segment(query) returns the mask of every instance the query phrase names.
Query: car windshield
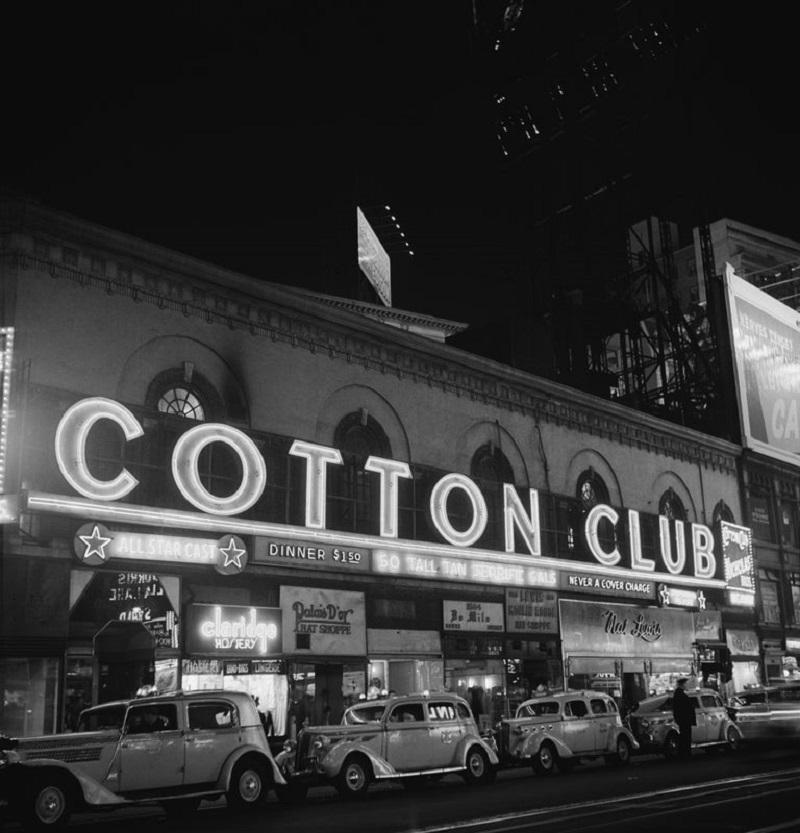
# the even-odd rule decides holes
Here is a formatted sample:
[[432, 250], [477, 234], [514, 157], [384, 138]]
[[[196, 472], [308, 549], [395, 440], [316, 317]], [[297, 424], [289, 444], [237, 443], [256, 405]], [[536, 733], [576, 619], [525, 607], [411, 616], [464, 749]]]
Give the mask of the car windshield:
[[672, 699], [670, 695], [669, 697], [660, 697], [647, 699], [640, 702], [636, 710], [636, 714], [651, 713], [663, 711], [672, 711]]
[[385, 710], [385, 704], [373, 705], [356, 706], [352, 707], [345, 712], [342, 723], [348, 725], [376, 722], [380, 721]]
[[77, 729], [78, 732], [82, 732], [104, 730], [121, 730], [126, 709], [126, 705], [117, 705], [95, 708], [82, 712], [79, 718]]

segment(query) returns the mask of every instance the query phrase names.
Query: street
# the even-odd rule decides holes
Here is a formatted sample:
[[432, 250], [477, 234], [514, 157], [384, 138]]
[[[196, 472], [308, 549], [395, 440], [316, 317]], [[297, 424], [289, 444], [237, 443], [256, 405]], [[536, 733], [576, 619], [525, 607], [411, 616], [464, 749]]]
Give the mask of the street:
[[[501, 771], [494, 785], [468, 788], [457, 776], [425, 788], [410, 791], [397, 784], [374, 785], [365, 801], [350, 803], [340, 800], [332, 788], [314, 788], [302, 805], [284, 806], [271, 797], [264, 810], [251, 815], [230, 815], [222, 801], [204, 805], [199, 812], [180, 821], [169, 821], [160, 807], [128, 809], [111, 813], [74, 815], [70, 830], [107, 829], [112, 820], [118, 833], [140, 832], [143, 821], [165, 831], [248, 831], [281, 830], [290, 833], [351, 833], [354, 829], [392, 833], [444, 833], [465, 830], [481, 833], [603, 831], [614, 829], [615, 833], [701, 830], [705, 833], [759, 833], [800, 830], [800, 811], [795, 800], [800, 782], [800, 748], [785, 746], [781, 748], [748, 748], [737, 754], [696, 752], [690, 762], [669, 761], [653, 756], [636, 757], [628, 767], [617, 768], [599, 763], [577, 767], [572, 773], [543, 778], [533, 776], [527, 768]], [[7, 830], [19, 829], [15, 823], [8, 823]]]

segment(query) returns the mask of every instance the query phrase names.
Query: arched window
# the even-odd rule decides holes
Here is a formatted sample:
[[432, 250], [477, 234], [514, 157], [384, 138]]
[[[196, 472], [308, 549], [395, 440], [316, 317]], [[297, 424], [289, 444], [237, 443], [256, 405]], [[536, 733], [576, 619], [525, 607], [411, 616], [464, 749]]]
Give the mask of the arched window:
[[580, 474], [576, 487], [576, 496], [580, 503], [583, 512], [587, 512], [597, 504], [609, 504], [609, 492], [602, 478], [591, 467]]
[[720, 500], [714, 508], [712, 519], [712, 523], [715, 527], [722, 521], [730, 523], [734, 523], [734, 516], [732, 511], [724, 501]]
[[198, 421], [205, 421], [205, 411], [197, 395], [185, 386], [181, 385], [168, 387], [159, 397], [157, 404], [159, 412], [179, 416]]
[[672, 487], [670, 487], [664, 492], [659, 501], [659, 514], [664, 516], [671, 520], [675, 520], [686, 521], [686, 511], [682, 502]]
[[[490, 549], [504, 550], [503, 483], [514, 484], [514, 473], [508, 460], [499, 448], [490, 441], [476, 450], [471, 462], [470, 475], [477, 485], [487, 505], [488, 519], [486, 530], [477, 545]], [[465, 527], [471, 522], [472, 518], [466, 515], [470, 510], [469, 506], [459, 507], [455, 495], [453, 501], [454, 515], [459, 513], [460, 507], [465, 514]]]
[[364, 471], [364, 465], [368, 457], [375, 456], [391, 459], [391, 447], [388, 437], [378, 422], [364, 408], [347, 415], [341, 420], [334, 433], [334, 445], [342, 454], [343, 464], [329, 466], [328, 514], [330, 527], [337, 529], [375, 534], [379, 531], [379, 483], [377, 474]]

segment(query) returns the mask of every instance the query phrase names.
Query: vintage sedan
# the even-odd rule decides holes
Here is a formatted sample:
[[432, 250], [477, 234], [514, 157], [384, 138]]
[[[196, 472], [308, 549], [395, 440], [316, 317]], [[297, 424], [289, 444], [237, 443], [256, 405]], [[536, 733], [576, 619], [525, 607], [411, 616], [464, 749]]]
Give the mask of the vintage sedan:
[[776, 740], [786, 739], [791, 740], [800, 738], [800, 683], [790, 683], [754, 688], [739, 693], [732, 699], [731, 706], [737, 724], [741, 730], [745, 741]]
[[452, 773], [461, 775], [468, 783], [486, 783], [493, 780], [498, 759], [492, 744], [481, 736], [467, 702], [454, 694], [407, 695], [357, 704], [346, 710], [341, 725], [308, 727], [299, 734], [296, 748], [279, 757], [289, 781], [288, 789], [280, 791], [298, 799], [311, 784], [332, 784], [344, 798], [362, 798], [374, 780], [400, 780], [409, 786]]
[[[668, 758], [677, 757], [679, 730], [672, 713], [672, 692], [642, 700], [635, 708], [629, 719], [632, 730], [638, 741], [643, 752], [664, 754]], [[692, 747], [709, 749], [723, 747], [736, 752], [742, 739], [742, 732], [732, 719], [720, 695], [714, 689], [697, 689], [686, 691], [695, 708], [696, 724], [692, 730]]]
[[107, 809], [139, 803], [162, 802], [169, 813], [195, 810], [201, 799], [225, 796], [231, 809], [250, 809], [261, 805], [271, 787], [285, 784], [273, 758], [253, 699], [245, 693], [228, 691], [197, 691], [176, 693], [104, 704], [82, 711], [76, 733], [16, 739], [0, 755], [0, 797], [28, 829], [56, 829], [65, 825], [72, 809]]
[[529, 763], [538, 775], [550, 775], [557, 767], [564, 772], [570, 771], [581, 759], [603, 758], [610, 763], [626, 765], [639, 744], [622, 722], [617, 705], [610, 696], [595, 690], [544, 693], [524, 702], [518, 708], [514, 718], [502, 720], [498, 726], [498, 745], [501, 762], [511, 765]]

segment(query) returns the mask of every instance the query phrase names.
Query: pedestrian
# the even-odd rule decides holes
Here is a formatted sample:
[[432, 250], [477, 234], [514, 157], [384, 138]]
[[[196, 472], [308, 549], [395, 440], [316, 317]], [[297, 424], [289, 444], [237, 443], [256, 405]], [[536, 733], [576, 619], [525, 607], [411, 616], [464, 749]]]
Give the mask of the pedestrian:
[[694, 703], [685, 690], [687, 679], [683, 678], [677, 680], [676, 688], [673, 697], [673, 715], [679, 729], [678, 758], [687, 759], [691, 756], [692, 728], [696, 723], [695, 707]]

